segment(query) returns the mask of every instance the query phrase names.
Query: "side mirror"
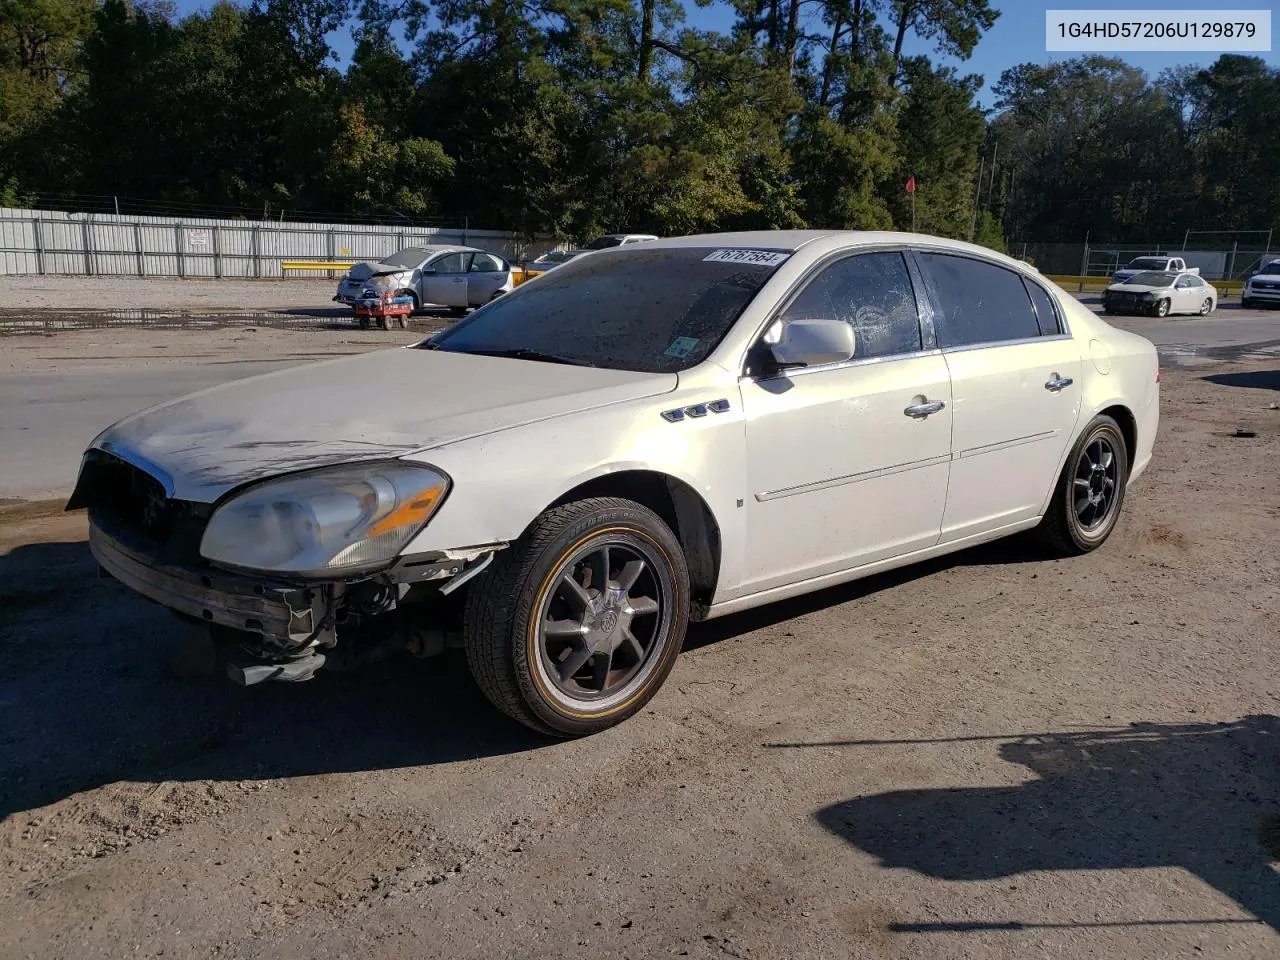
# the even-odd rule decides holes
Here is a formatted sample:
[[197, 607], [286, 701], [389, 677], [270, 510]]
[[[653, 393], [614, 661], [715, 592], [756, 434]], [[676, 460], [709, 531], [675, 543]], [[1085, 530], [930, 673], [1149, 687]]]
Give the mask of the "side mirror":
[[833, 319], [797, 319], [782, 321], [777, 340], [769, 345], [769, 351], [776, 367], [780, 369], [821, 365], [846, 361], [853, 357], [855, 350], [855, 336], [851, 324]]
[[421, 268], [421, 273], [426, 274], [434, 274], [437, 272], [434, 265], [426, 265]]

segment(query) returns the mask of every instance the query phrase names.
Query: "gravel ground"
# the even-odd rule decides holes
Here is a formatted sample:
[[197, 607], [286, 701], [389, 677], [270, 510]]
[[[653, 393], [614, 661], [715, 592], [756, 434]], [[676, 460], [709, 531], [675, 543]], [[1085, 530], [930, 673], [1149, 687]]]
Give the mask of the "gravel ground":
[[[587, 741], [546, 743], [503, 720], [485, 704], [456, 659], [398, 662], [301, 684], [243, 690], [196, 670], [177, 620], [94, 574], [82, 518], [34, 503], [0, 512], [0, 957], [475, 957], [916, 958], [1274, 956], [1280, 951], [1280, 694], [1276, 666], [1280, 593], [1280, 411], [1280, 371], [1274, 361], [1165, 370], [1162, 428], [1152, 469], [1133, 490], [1111, 542], [1087, 557], [1053, 562], [1012, 541], [697, 627], [664, 690], [636, 719]], [[1258, 437], [1229, 436], [1246, 419]]]
[[147, 309], [196, 310], [205, 309], [277, 310], [301, 307], [337, 307], [331, 300], [338, 286], [336, 279], [305, 278], [285, 280], [146, 279], [121, 277], [0, 276], [0, 305], [13, 309], [111, 309], [124, 310]]

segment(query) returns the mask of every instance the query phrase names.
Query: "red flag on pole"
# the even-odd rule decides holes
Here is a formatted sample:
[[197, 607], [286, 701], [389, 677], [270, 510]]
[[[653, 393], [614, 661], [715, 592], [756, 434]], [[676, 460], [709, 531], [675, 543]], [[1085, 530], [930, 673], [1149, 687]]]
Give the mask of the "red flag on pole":
[[913, 195], [916, 191], [916, 183], [914, 175], [911, 175], [906, 182], [905, 187], [906, 192]]

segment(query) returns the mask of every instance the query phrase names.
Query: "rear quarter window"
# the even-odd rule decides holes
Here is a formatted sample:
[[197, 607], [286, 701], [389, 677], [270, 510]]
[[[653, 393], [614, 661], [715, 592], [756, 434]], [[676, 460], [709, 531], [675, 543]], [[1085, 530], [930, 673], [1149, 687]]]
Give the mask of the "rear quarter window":
[[1032, 338], [1042, 335], [1041, 322], [1022, 278], [1012, 270], [976, 258], [938, 253], [917, 253], [917, 258], [931, 279], [941, 312], [935, 321], [935, 333], [938, 347], [949, 348]]

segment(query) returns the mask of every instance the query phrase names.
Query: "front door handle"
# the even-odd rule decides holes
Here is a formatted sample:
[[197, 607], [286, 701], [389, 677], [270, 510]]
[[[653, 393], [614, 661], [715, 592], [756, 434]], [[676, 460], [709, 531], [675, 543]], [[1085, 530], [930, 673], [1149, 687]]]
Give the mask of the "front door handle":
[[944, 409], [945, 403], [940, 401], [915, 403], [904, 408], [904, 415], [916, 419], [923, 419]]
[[1072, 378], [1067, 378], [1061, 377], [1057, 372], [1053, 372], [1050, 380], [1045, 383], [1045, 388], [1052, 392], [1057, 392], [1072, 384], [1073, 382]]

